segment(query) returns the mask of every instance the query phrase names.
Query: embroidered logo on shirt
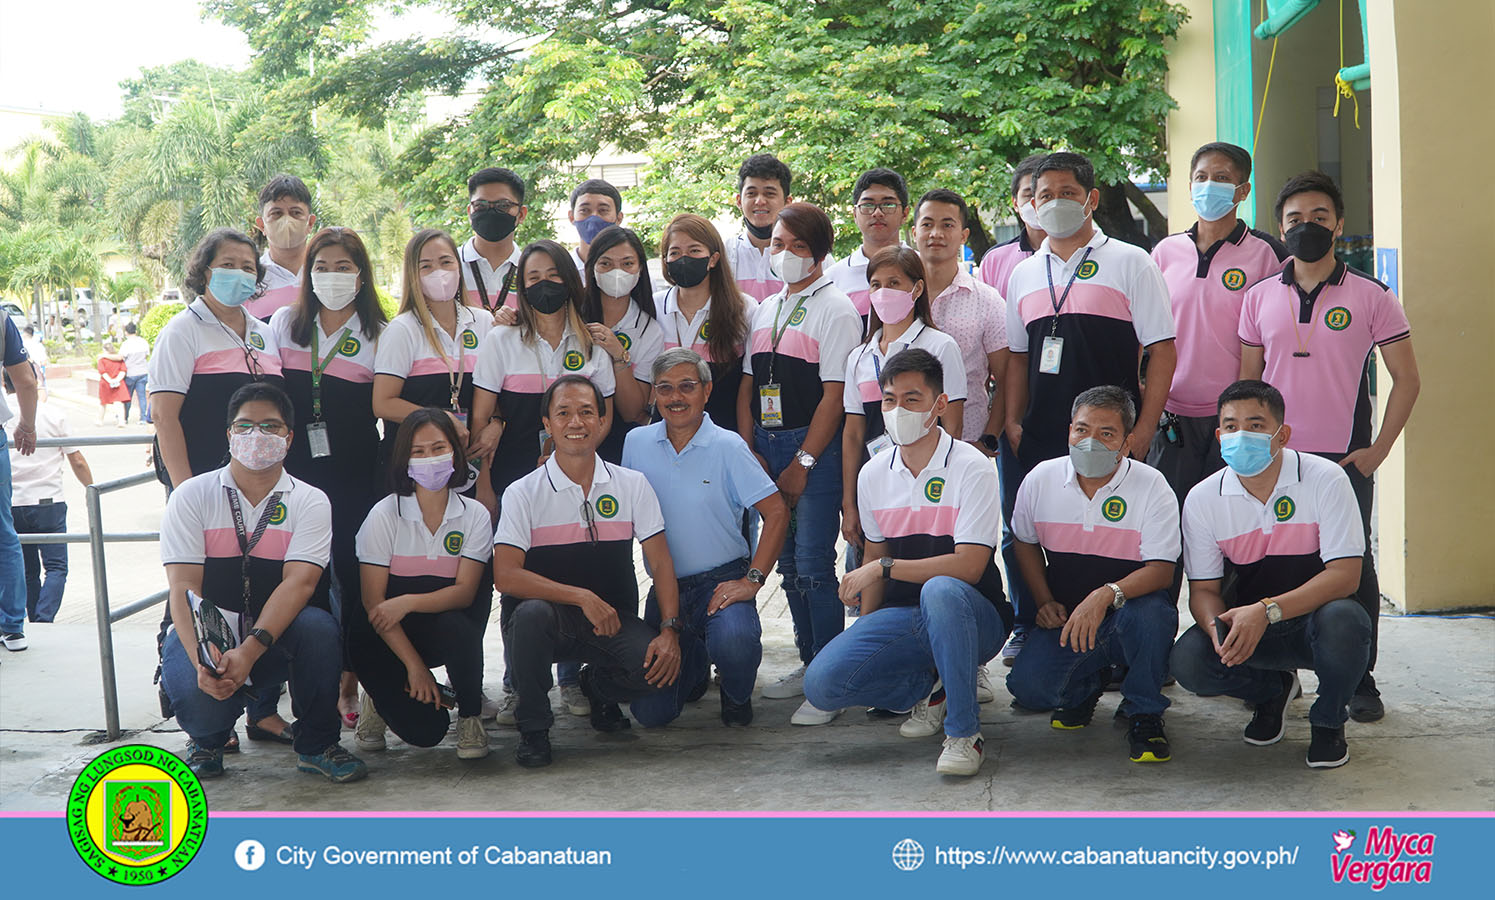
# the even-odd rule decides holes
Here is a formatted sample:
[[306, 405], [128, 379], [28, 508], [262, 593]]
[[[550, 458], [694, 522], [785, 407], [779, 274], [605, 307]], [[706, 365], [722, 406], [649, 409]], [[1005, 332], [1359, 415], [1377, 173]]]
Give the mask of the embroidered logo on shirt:
[[573, 372], [581, 370], [586, 360], [579, 351], [571, 350], [566, 352], [563, 358], [563, 369]]
[[619, 332], [614, 332], [615, 336], [619, 341], [624, 350], [626, 351], [631, 349], [631, 339], [625, 332], [617, 331]]
[[1230, 268], [1223, 273], [1221, 279], [1223, 285], [1228, 289], [1234, 291], [1242, 289], [1246, 284], [1247, 279], [1244, 270], [1240, 268]]
[[459, 531], [451, 531], [443, 539], [443, 548], [451, 555], [458, 555], [464, 546], [465, 541], [465, 537], [463, 533]]
[[1274, 505], [1274, 509], [1275, 517], [1278, 522], [1284, 522], [1292, 518], [1295, 512], [1295, 502], [1289, 497], [1284, 495], [1277, 500]]
[[288, 512], [284, 503], [277, 500], [276, 504], [272, 511], [268, 520], [269, 524], [275, 525], [279, 525], [285, 522]]
[[698, 337], [700, 342], [705, 342], [709, 341], [709, 333], [710, 323], [707, 322], [702, 324], [702, 325], [698, 331]]
[[1324, 319], [1326, 326], [1335, 331], [1341, 331], [1347, 328], [1351, 323], [1352, 319], [1350, 311], [1344, 307], [1334, 307], [1327, 311]]
[[465, 349], [476, 349], [478, 346], [478, 340], [476, 334], [471, 330], [464, 330], [461, 337], [462, 345]]
[[361, 348], [361, 343], [357, 338], [350, 335], [341, 344], [338, 351], [340, 355], [351, 358], [356, 356], [359, 352]]
[[265, 349], [265, 342], [263, 336], [257, 332], [251, 332], [248, 339], [249, 344], [256, 349], [262, 350]]
[[1108, 521], [1113, 522], [1119, 521], [1126, 515], [1127, 505], [1124, 499], [1119, 496], [1112, 496], [1103, 503], [1101, 509], [1102, 516]]
[[805, 319], [807, 311], [804, 307], [799, 307], [791, 316], [789, 320], [789, 325], [794, 326], [802, 324]]
[[618, 500], [611, 495], [604, 494], [595, 502], [595, 508], [598, 514], [604, 518], [610, 519], [617, 515], [619, 508]]
[[941, 502], [945, 485], [945, 479], [937, 477], [929, 480], [926, 484], [924, 491], [925, 498], [932, 503], [937, 504]]
[[1088, 280], [1095, 276], [1098, 272], [1099, 266], [1095, 260], [1086, 260], [1076, 269], [1076, 276], [1082, 280]]

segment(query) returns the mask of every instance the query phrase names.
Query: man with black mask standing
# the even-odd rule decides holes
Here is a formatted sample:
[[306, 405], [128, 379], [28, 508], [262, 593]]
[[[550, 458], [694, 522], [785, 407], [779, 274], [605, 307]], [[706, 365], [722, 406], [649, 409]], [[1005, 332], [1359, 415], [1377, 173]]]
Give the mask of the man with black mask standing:
[[[756, 302], [761, 302], [783, 288], [783, 281], [771, 272], [769, 246], [773, 229], [780, 210], [793, 201], [791, 193], [792, 176], [789, 167], [771, 154], [761, 153], [749, 157], [739, 168], [735, 202], [743, 216], [744, 230], [729, 242], [726, 249], [731, 271], [735, 274], [739, 289]], [[829, 268], [832, 261], [827, 260], [824, 267]]]
[[511, 324], [514, 320], [512, 313], [500, 316], [499, 311], [505, 307], [512, 310], [516, 303], [513, 286], [520, 249], [515, 245], [514, 232], [527, 216], [528, 208], [524, 204], [526, 184], [514, 171], [505, 168], [489, 167], [475, 172], [468, 180], [469, 199], [468, 212], [474, 236], [460, 248], [460, 267], [464, 284], [465, 304], [482, 308], [494, 314], [497, 324]]

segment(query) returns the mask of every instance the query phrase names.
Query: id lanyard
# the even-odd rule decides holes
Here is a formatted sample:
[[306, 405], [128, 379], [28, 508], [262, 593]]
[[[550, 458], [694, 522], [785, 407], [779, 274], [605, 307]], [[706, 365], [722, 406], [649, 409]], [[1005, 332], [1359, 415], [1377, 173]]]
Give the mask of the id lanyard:
[[1051, 325], [1050, 338], [1056, 335], [1059, 316], [1065, 304], [1079, 272], [1085, 264], [1093, 248], [1087, 247], [1079, 263], [1071, 275], [1062, 295], [1056, 297], [1054, 283], [1052, 278], [1051, 261], [1050, 256], [1045, 256], [1046, 273], [1048, 281], [1048, 288], [1054, 313], [1054, 317]]
[[775, 384], [773, 376], [777, 353], [777, 349], [782, 339], [792, 325], [795, 316], [802, 308], [807, 300], [829, 285], [829, 283], [808, 294], [800, 296], [789, 317], [781, 322], [780, 317], [784, 301], [787, 297], [787, 288], [785, 296], [781, 296], [778, 301], [771, 330], [771, 352], [768, 379], [769, 384]]
[[232, 514], [238, 543], [241, 551], [241, 571], [243, 608], [246, 619], [251, 619], [250, 608], [251, 596], [249, 570], [250, 553], [260, 541], [279, 502], [281, 492], [274, 492], [269, 495], [252, 535], [246, 535], [243, 515], [237, 491], [232, 487], [224, 485]]
[[510, 265], [502, 283], [500, 295], [496, 306], [490, 306], [488, 294], [480, 268], [476, 260], [470, 260], [469, 264], [480, 299], [484, 309], [490, 313], [496, 313], [498, 309], [503, 308], [511, 288], [516, 266]]
[[325, 357], [320, 355], [319, 344], [319, 326], [313, 322], [311, 338], [312, 342], [311, 350], [312, 370], [311, 374], [313, 415], [315, 421], [321, 421], [321, 390], [320, 386], [322, 375], [333, 358], [351, 334], [351, 327], [345, 328]]
[[450, 359], [442, 352], [442, 358], [447, 367], [450, 389], [450, 409], [461, 417], [462, 411], [458, 403], [464, 372], [465, 348], [462, 337], [464, 331], [461, 327], [460, 315], [455, 327], [456, 333], [455, 341], [458, 351], [458, 357], [455, 371], [451, 366]]

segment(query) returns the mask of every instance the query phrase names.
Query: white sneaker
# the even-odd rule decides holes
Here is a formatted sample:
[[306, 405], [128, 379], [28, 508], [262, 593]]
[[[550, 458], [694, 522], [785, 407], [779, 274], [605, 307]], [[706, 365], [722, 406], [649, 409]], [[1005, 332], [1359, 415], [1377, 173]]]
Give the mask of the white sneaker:
[[571, 715], [582, 717], [590, 716], [591, 711], [591, 705], [589, 700], [581, 689], [579, 685], [561, 685], [560, 693], [563, 704]]
[[941, 682], [937, 680], [930, 695], [916, 704], [909, 718], [902, 723], [899, 728], [900, 735], [910, 738], [919, 738], [931, 736], [941, 731], [947, 708], [946, 693]]
[[27, 649], [29, 645], [29, 641], [23, 633], [15, 632], [0, 633], [0, 645], [10, 651], [22, 651]]
[[827, 724], [831, 722], [840, 714], [840, 710], [828, 711], [818, 709], [806, 699], [790, 718], [791, 725], [814, 726]]
[[377, 711], [369, 695], [364, 693], [361, 700], [360, 711], [355, 731], [355, 744], [360, 751], [371, 752], [386, 750], [386, 724]]
[[480, 717], [469, 716], [458, 718], [458, 728], [457, 755], [459, 759], [481, 759], [489, 754], [489, 739]]
[[980, 769], [984, 759], [984, 740], [979, 731], [976, 735], [957, 738], [947, 737], [936, 767], [938, 774], [961, 776], [975, 775]]
[[485, 719], [493, 719], [498, 725], [516, 725], [516, 714], [518, 699], [515, 692], [504, 692], [502, 702], [495, 702], [484, 693], [482, 702], [481, 717]]
[[762, 697], [766, 699], [789, 699], [803, 695], [803, 683], [805, 668], [803, 664], [796, 669], [763, 688]]
[[989, 703], [995, 701], [995, 695], [988, 670], [983, 664], [976, 669], [976, 697], [979, 704]]

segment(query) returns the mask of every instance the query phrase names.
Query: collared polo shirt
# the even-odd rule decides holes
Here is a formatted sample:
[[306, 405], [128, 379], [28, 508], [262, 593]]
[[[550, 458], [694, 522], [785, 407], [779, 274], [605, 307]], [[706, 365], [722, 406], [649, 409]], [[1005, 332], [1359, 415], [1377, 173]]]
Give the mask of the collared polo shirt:
[[284, 307], [294, 305], [298, 299], [302, 278], [300, 273], [291, 271], [274, 261], [268, 249], [259, 258], [265, 270], [264, 285], [264, 292], [258, 297], [246, 302], [243, 307], [248, 314], [267, 323], [275, 312]]
[[563, 375], [576, 374], [588, 378], [609, 398], [615, 393], [615, 380], [611, 357], [599, 346], [594, 344], [589, 355], [584, 353], [579, 339], [568, 324], [559, 346], [552, 347], [536, 334], [526, 340], [519, 326], [498, 326], [491, 330], [478, 351], [478, 364], [473, 376], [476, 387], [498, 396], [498, 412], [506, 422], [490, 470], [495, 493], [502, 496], [509, 485], [523, 474], [532, 470], [541, 453], [542, 399], [550, 384]]
[[[626, 372], [643, 385], [652, 385], [652, 365], [664, 347], [664, 334], [660, 322], [645, 313], [631, 297], [628, 307], [621, 319], [611, 329], [632, 360], [626, 370], [613, 368], [615, 383], [619, 372]], [[614, 414], [610, 431], [598, 451], [605, 459], [620, 460], [626, 435], [637, 425]], [[613, 366], [610, 357], [607, 365]]]
[[772, 273], [770, 266], [771, 252], [767, 247], [760, 249], [752, 245], [748, 234], [744, 229], [725, 245], [725, 249], [730, 268], [740, 290], [759, 303], [783, 290], [784, 282]]
[[867, 324], [870, 308], [870, 291], [868, 277], [869, 258], [865, 254], [863, 246], [859, 246], [848, 257], [824, 269], [825, 273], [852, 302], [863, 322], [864, 332]]
[[663, 421], [636, 429], [628, 434], [623, 451], [623, 466], [641, 472], [653, 488], [663, 512], [666, 536], [677, 577], [696, 575], [751, 555], [741, 526], [743, 511], [776, 493], [778, 489], [741, 437], [716, 425], [707, 414], [684, 449], [676, 453]]
[[1240, 222], [1229, 235], [1202, 252], [1197, 247], [1198, 223], [1183, 233], [1167, 237], [1153, 248], [1152, 256], [1166, 280], [1177, 332], [1177, 364], [1165, 409], [1177, 415], [1191, 417], [1215, 417], [1219, 394], [1240, 376], [1240, 340], [1238, 332], [1242, 303], [1248, 287], [1281, 271], [1288, 254], [1279, 241]]
[[[987, 565], [975, 587], [996, 607], [1007, 631], [1011, 628], [1013, 614], [996, 567], [994, 550], [1000, 543], [1000, 496], [995, 469], [989, 459], [970, 445], [941, 431], [938, 445], [927, 466], [916, 476], [907, 469], [899, 447], [881, 453], [862, 467], [858, 477], [857, 493], [863, 531], [868, 541], [884, 544], [877, 554], [898, 559], [923, 559], [954, 553], [957, 545], [972, 544], [988, 549]], [[917, 606], [922, 585], [890, 579], [884, 583], [883, 606]]]
[[848, 358], [843, 396], [845, 413], [866, 417], [865, 439], [870, 441], [883, 434], [885, 430], [881, 412], [882, 390], [879, 384], [880, 373], [888, 357], [911, 347], [927, 350], [942, 363], [944, 382], [943, 391], [951, 402], [966, 399], [966, 380], [960, 351], [952, 337], [916, 319], [899, 338], [890, 341], [887, 355], [881, 350], [882, 328], [870, 340], [854, 349]]
[[[475, 247], [475, 239], [471, 238], [459, 248], [459, 268], [462, 274], [465, 303], [469, 307], [498, 309], [503, 291], [503, 285], [510, 272], [516, 269], [522, 252], [516, 241], [511, 256], [496, 269], [488, 261]], [[512, 309], [517, 308], [517, 274], [502, 305]], [[487, 296], [486, 305], [483, 296], [485, 291]], [[474, 267], [478, 270], [475, 278]]]
[[[8, 315], [0, 315], [0, 328], [5, 333], [0, 341], [1, 356], [0, 363], [5, 367], [14, 366], [29, 360], [29, 355], [20, 332]], [[6, 400], [6, 393], [0, 390], [0, 419], [8, 419], [13, 414]]]
[[1110, 480], [1090, 498], [1085, 495], [1068, 456], [1039, 462], [1019, 486], [1012, 526], [1014, 535], [1022, 542], [1041, 546], [1045, 554], [1047, 582], [1055, 600], [1072, 612], [1091, 592], [1109, 582], [1119, 581], [1151, 561], [1177, 563], [1181, 550], [1180, 523], [1177, 499], [1161, 472], [1131, 458], [1123, 459]]
[[389, 570], [385, 597], [429, 593], [449, 587], [456, 582], [461, 560], [465, 558], [485, 565], [493, 553], [492, 526], [488, 511], [477, 501], [449, 491], [447, 505], [440, 525], [434, 533], [427, 528], [416, 497], [390, 494], [373, 507], [357, 534], [356, 551], [359, 563], [383, 567]]
[[[376, 357], [376, 340], [365, 336], [359, 315], [355, 312], [346, 323], [329, 334], [321, 330], [320, 318], [314, 316], [312, 326], [316, 331], [318, 359], [314, 360], [312, 344], [296, 344], [291, 333], [296, 307], [283, 307], [272, 316], [270, 326], [279, 349], [286, 390], [296, 412], [295, 437], [284, 464], [290, 472], [342, 497], [347, 493], [333, 490], [332, 483], [358, 485], [364, 494], [374, 490], [379, 433], [372, 409], [372, 388]], [[312, 369], [332, 352], [320, 378], [321, 422], [325, 423], [332, 455], [313, 459], [306, 428], [318, 419], [314, 414]]]
[[692, 318], [687, 318], [678, 305], [678, 286], [671, 286], [656, 297], [656, 306], [660, 311], [659, 322], [663, 335], [662, 351], [686, 345], [709, 363], [713, 380], [713, 390], [705, 411], [722, 427], [735, 431], [737, 426], [736, 401], [743, 373], [742, 365], [758, 302], [748, 295], [738, 291], [736, 299], [743, 307], [744, 337], [737, 347], [737, 355], [730, 359], [715, 359], [708, 344], [710, 312], [714, 300], [709, 300]]
[[579, 250], [574, 248], [569, 251], [571, 259], [576, 268], [583, 285], [585, 286], [586, 282], [586, 266], [585, 262], [579, 254]]
[[[501, 516], [495, 535], [495, 545], [513, 546], [525, 553], [524, 569], [553, 581], [590, 590], [626, 617], [637, 617], [639, 594], [633, 559], [633, 540], [641, 543], [664, 531], [665, 525], [657, 497], [643, 474], [596, 458], [592, 484], [587, 492], [568, 478], [553, 455], [543, 465], [508, 486], [503, 495]], [[505, 595], [502, 602], [507, 605], [518, 600]]]
[[[1090, 241], [1064, 261], [1050, 250], [1052, 238], [1046, 238], [1035, 255], [1017, 265], [1009, 279], [1008, 334], [1012, 352], [1027, 354], [1029, 403], [1022, 416], [1023, 436], [1021, 455], [1029, 461], [1065, 456], [1072, 402], [1084, 390], [1101, 385], [1116, 385], [1126, 389], [1140, 411], [1139, 348], [1175, 338], [1175, 329], [1165, 280], [1147, 252], [1134, 245], [1110, 238], [1097, 227]], [[1064, 341], [1058, 374], [1040, 373], [1043, 340], [1052, 334]], [[1054, 312], [1073, 276], [1073, 283], [1059, 313]]]
[[[761, 304], [753, 317], [749, 353], [743, 360], [743, 373], [752, 376], [755, 388], [750, 401], [755, 422], [762, 423], [760, 390], [763, 385], [778, 384], [781, 390], [780, 400], [783, 411], [782, 429], [808, 428], [828, 382], [840, 386], [845, 377], [845, 362], [860, 336], [860, 320], [850, 301], [825, 275], [791, 297], [784, 291]], [[773, 331], [782, 328], [778, 350], [773, 349]], [[805, 301], [796, 311], [802, 297]]]
[[[15, 428], [19, 421], [18, 414], [3, 423], [10, 440], [9, 459], [11, 470], [11, 507], [35, 506], [45, 501], [59, 503], [64, 501], [63, 484], [63, 468], [66, 456], [77, 449], [69, 447], [37, 447], [31, 455], [22, 456], [15, 447]], [[65, 439], [71, 436], [65, 417], [56, 411], [49, 402], [38, 398], [35, 414], [35, 437], [40, 438]]]
[[[160, 549], [162, 564], [195, 564], [203, 566], [202, 596], [223, 609], [244, 612], [241, 570], [241, 553], [227, 489], [238, 490], [228, 465], [187, 479], [171, 493], [161, 524]], [[280, 492], [261, 538], [249, 554], [250, 614], [257, 616], [282, 579], [285, 562], [305, 562], [325, 569], [330, 559], [332, 531], [330, 502], [322, 491], [283, 472], [276, 485], [256, 507], [239, 494], [245, 535], [251, 538], [272, 497]]]
[[1026, 228], [1020, 226], [1018, 236], [989, 249], [982, 257], [979, 268], [979, 280], [995, 289], [1004, 298], [1010, 297], [1009, 284], [1011, 274], [1018, 264], [1034, 254], [1035, 250], [1029, 241]]
[[1008, 348], [1008, 335], [1004, 301], [997, 292], [962, 270], [930, 306], [936, 328], [954, 338], [961, 354], [966, 385], [965, 392], [966, 402], [962, 440], [977, 440], [983, 434], [990, 411], [990, 400], [987, 390], [989, 371], [988, 354]]
[[159, 334], [149, 363], [149, 394], [174, 393], [185, 395], [179, 415], [191, 471], [199, 475], [225, 465], [228, 446], [226, 423], [228, 401], [237, 389], [254, 380], [265, 380], [283, 388], [282, 364], [271, 326], [246, 313], [246, 337], [242, 340], [230, 327], [220, 322], [201, 297], [168, 322]]
[[[1410, 327], [1402, 305], [1388, 286], [1339, 262], [1329, 276], [1311, 292], [1305, 292], [1294, 282], [1295, 261], [1289, 260], [1279, 277], [1268, 278], [1248, 289], [1240, 314], [1239, 337], [1241, 344], [1264, 348], [1265, 364], [1263, 379], [1280, 390], [1286, 402], [1287, 422], [1292, 428], [1290, 446], [1307, 452], [1340, 454], [1371, 445], [1371, 416], [1367, 364], [1372, 349], [1410, 338]], [[1293, 355], [1305, 351], [1306, 358]]]
[[1234, 606], [1246, 606], [1300, 587], [1336, 559], [1363, 557], [1365, 547], [1362, 521], [1350, 480], [1338, 463], [1310, 454], [1284, 449], [1282, 466], [1269, 503], [1260, 502], [1246, 490], [1235, 473], [1228, 468], [1212, 473], [1190, 491], [1183, 508], [1184, 560], [1186, 575], [1192, 582], [1222, 579], [1228, 559], [1238, 578]]

